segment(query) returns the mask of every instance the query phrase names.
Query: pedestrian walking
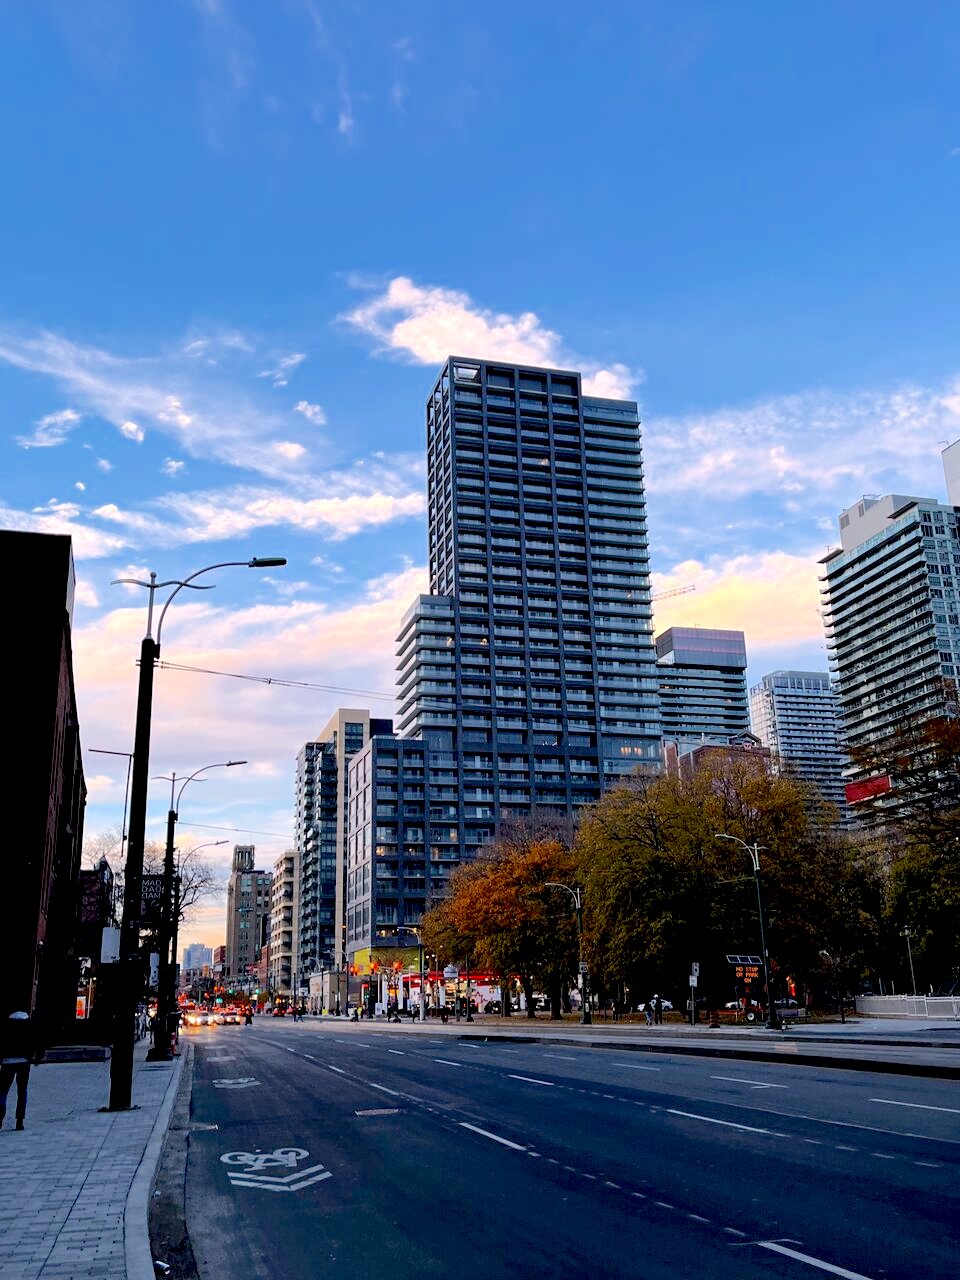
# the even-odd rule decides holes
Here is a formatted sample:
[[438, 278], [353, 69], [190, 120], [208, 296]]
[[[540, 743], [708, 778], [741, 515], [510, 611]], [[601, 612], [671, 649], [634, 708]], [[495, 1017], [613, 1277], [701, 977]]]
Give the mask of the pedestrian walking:
[[30, 1067], [42, 1059], [43, 1052], [35, 1024], [26, 1011], [14, 1011], [0, 1026], [0, 1127], [5, 1119], [7, 1097], [12, 1084], [16, 1081], [17, 1092], [15, 1129], [22, 1132], [24, 1125]]
[[663, 1023], [663, 1006], [661, 998], [659, 994], [655, 994], [653, 1003], [654, 1009], [654, 1020], [655, 1024], [660, 1025]]
[[652, 1002], [651, 1000], [647, 1000], [644, 1006], [644, 1014], [647, 1026], [653, 1025], [653, 1013]]

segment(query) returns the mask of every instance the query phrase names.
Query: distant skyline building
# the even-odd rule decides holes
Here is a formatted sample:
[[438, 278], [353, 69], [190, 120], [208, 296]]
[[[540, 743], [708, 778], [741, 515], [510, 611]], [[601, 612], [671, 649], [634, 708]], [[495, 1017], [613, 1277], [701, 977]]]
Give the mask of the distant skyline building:
[[732, 741], [751, 729], [746, 678], [747, 657], [743, 631], [693, 627], [673, 627], [662, 632], [655, 640], [657, 674], [664, 741], [686, 743], [709, 740], [714, 743]]
[[184, 947], [182, 954], [182, 969], [187, 970], [199, 970], [208, 965], [212, 965], [213, 955], [213, 949], [202, 943], [194, 943]]
[[262, 948], [268, 944], [271, 873], [255, 868], [255, 847], [251, 845], [236, 845], [233, 852], [232, 870], [227, 889], [227, 930], [224, 977], [232, 982], [246, 984], [251, 977], [251, 972], [260, 962]]
[[[904, 720], [930, 718], [948, 713], [960, 666], [960, 533], [957, 508], [931, 498], [892, 494], [881, 497], [866, 496], [839, 516], [841, 546], [822, 559], [824, 616], [831, 674], [836, 686], [845, 748], [870, 748], [884, 742]], [[889, 777], [850, 765], [846, 796], [871, 823], [895, 818], [898, 802]], [[955, 485], [950, 473], [958, 457], [955, 444], [943, 453], [948, 484]]]
[[837, 698], [828, 672], [778, 670], [765, 675], [750, 689], [750, 708], [753, 731], [770, 751], [774, 769], [816, 789], [826, 801], [836, 806], [840, 826], [853, 826], [853, 815], [846, 802], [844, 772], [849, 762], [842, 748]]
[[636, 402], [585, 396], [578, 373], [453, 357], [445, 364], [426, 405], [430, 590], [405, 613], [398, 638], [398, 741], [377, 739], [354, 757], [350, 769], [347, 881], [347, 950], [351, 955], [382, 942], [404, 940], [403, 926], [417, 926], [426, 905], [442, 896], [450, 871], [494, 838], [503, 823], [539, 816], [567, 822], [628, 771], [660, 767], [661, 740], [651, 616], [648, 549], [639, 420]]

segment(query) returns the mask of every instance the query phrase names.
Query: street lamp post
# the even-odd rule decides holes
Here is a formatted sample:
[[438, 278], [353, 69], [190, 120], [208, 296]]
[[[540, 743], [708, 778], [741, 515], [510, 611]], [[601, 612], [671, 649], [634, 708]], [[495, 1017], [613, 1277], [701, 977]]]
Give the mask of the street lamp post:
[[426, 1002], [424, 960], [424, 946], [422, 938], [422, 927], [404, 926], [398, 926], [398, 932], [413, 932], [417, 937], [418, 941], [419, 963], [420, 995], [419, 1000], [418, 1021], [422, 1023], [426, 1022]]
[[[109, 1112], [131, 1108], [135, 1024], [136, 1010], [142, 988], [142, 968], [139, 950], [139, 938], [149, 765], [150, 737], [155, 666], [159, 659], [162, 624], [167, 610], [181, 589], [212, 589], [194, 586], [194, 579], [216, 569], [227, 567], [273, 568], [287, 564], [281, 557], [255, 558], [240, 562], [224, 562], [204, 567], [184, 579], [158, 583], [156, 573], [151, 571], [149, 583], [130, 579], [117, 580], [145, 587], [149, 592], [147, 627], [141, 646], [131, 788], [130, 818], [124, 879], [124, 900], [121, 925], [118, 985], [119, 993], [111, 1059]], [[156, 638], [152, 635], [155, 592], [169, 586], [174, 588], [161, 609]]]
[[581, 890], [579, 886], [571, 887], [559, 882], [546, 882], [544, 887], [560, 888], [570, 894], [575, 906], [578, 935], [578, 945], [579, 975], [581, 979], [581, 1025], [592, 1025], [592, 1014], [590, 1008], [589, 971], [583, 955], [583, 899]]
[[189, 783], [211, 768], [228, 768], [244, 764], [248, 761], [230, 761], [204, 766], [182, 780], [178, 791], [176, 773], [160, 779], [171, 782], [171, 800], [167, 818], [167, 830], [163, 874], [158, 1003], [153, 1046], [146, 1056], [153, 1061], [166, 1061], [172, 1057], [173, 1028], [172, 1024], [176, 1002], [175, 980], [176, 968], [176, 931], [174, 909], [175, 879], [174, 854], [174, 841], [180, 801], [184, 790]]
[[911, 987], [913, 996], [917, 996], [917, 990], [912, 953], [911, 941], [913, 934], [911, 928], [908, 926], [901, 931], [901, 935], [905, 938], [907, 943], [908, 957], [911, 976]]
[[764, 981], [767, 999], [767, 1029], [780, 1030], [780, 1023], [777, 1015], [770, 981], [769, 958], [765, 938], [765, 920], [761, 884], [761, 877], [759, 853], [762, 847], [757, 843], [751, 845], [738, 837], [724, 833], [715, 833], [715, 838], [729, 840], [740, 844], [748, 853], [751, 859], [756, 887]]

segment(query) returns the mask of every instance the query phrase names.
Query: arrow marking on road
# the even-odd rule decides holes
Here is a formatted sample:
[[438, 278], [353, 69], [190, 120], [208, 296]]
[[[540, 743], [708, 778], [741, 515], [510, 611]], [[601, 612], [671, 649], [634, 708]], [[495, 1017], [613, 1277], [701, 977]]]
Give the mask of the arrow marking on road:
[[764, 1082], [758, 1082], [742, 1078], [729, 1077], [716, 1075], [711, 1075], [710, 1079], [748, 1084], [754, 1088], [766, 1089], [775, 1088], [785, 1089], [789, 1086]]

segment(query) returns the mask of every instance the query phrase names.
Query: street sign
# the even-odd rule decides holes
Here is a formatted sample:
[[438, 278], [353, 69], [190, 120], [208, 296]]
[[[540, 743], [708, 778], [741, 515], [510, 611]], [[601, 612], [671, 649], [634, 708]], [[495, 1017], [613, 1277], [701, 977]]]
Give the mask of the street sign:
[[689, 984], [691, 988], [697, 988], [698, 984], [698, 975], [692, 972], [689, 977]]
[[733, 965], [758, 965], [762, 964], [762, 958], [757, 955], [726, 955], [727, 962]]
[[457, 966], [449, 965], [444, 968], [443, 973], [445, 979], [449, 981], [456, 981], [459, 976], [459, 970]]
[[589, 968], [587, 962], [583, 961], [579, 961], [579, 974], [586, 976], [589, 972]]
[[140, 923], [146, 926], [151, 927], [161, 924], [162, 919], [162, 913], [164, 878], [162, 874], [145, 874], [142, 878]]

